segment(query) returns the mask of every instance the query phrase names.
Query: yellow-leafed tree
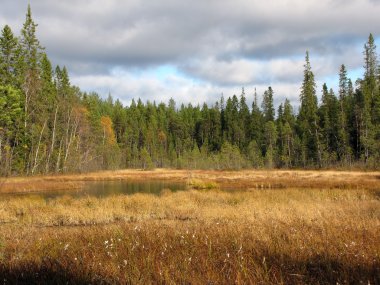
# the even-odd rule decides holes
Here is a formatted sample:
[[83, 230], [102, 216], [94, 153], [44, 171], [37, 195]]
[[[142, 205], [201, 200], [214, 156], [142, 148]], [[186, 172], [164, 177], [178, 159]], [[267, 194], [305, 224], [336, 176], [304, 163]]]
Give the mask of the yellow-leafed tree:
[[107, 116], [102, 116], [101, 118], [101, 122], [103, 133], [103, 144], [114, 145], [116, 144], [116, 139], [115, 135], [111, 118]]
[[109, 116], [101, 116], [101, 125], [103, 134], [102, 137], [103, 140], [102, 145], [102, 151], [103, 155], [102, 168], [105, 169], [115, 169], [119, 167], [120, 163], [120, 153], [119, 148], [116, 142], [116, 137], [114, 132], [112, 120]]

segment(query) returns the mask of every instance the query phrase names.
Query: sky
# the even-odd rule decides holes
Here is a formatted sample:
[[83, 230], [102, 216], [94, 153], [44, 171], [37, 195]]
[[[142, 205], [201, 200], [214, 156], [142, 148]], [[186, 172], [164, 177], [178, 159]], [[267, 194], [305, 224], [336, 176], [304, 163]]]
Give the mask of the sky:
[[287, 98], [297, 107], [302, 80], [305, 51], [309, 50], [312, 69], [316, 77], [318, 95], [324, 82], [336, 89], [340, 65], [344, 63], [354, 81], [363, 74], [363, 47], [368, 38], [369, 33], [373, 33], [379, 47], [380, 25], [380, 0], [202, 0], [106, 0], [0, 0], [0, 27], [8, 24], [18, 36], [24, 20], [28, 2], [31, 6], [33, 19], [38, 24], [37, 35], [53, 64], [67, 67], [72, 84], [79, 86], [84, 91], [95, 91], [105, 98], [110, 94], [125, 104], [129, 104], [132, 98], [166, 103], [172, 97], [179, 103], [213, 103], [219, 100], [222, 94], [226, 97], [240, 94], [243, 86], [249, 103], [252, 100], [255, 87], [260, 98], [269, 85], [273, 87], [276, 106]]

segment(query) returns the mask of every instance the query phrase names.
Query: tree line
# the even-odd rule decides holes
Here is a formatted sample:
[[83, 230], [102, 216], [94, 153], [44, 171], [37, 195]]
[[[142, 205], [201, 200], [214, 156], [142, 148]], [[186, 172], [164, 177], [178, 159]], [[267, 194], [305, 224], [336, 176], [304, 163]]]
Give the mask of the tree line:
[[1, 175], [36, 174], [92, 171], [101, 169], [166, 167], [231, 169], [250, 168], [304, 168], [359, 167], [375, 168], [380, 166], [380, 68], [378, 64], [374, 38], [371, 33], [364, 47], [364, 75], [353, 83], [348, 77], [345, 65], [341, 65], [339, 73], [339, 89], [336, 93], [324, 83], [321, 99], [318, 103], [316, 83], [307, 51], [304, 66], [304, 76], [300, 93], [300, 104], [297, 113], [287, 98], [275, 111], [273, 100], [274, 92], [270, 86], [264, 93], [260, 103], [256, 90], [252, 106], [248, 106], [244, 87], [240, 96], [222, 97], [212, 107], [206, 104], [194, 106], [190, 104], [178, 106], [172, 98], [168, 104], [137, 100], [126, 106], [111, 97], [103, 100], [97, 93], [87, 93], [72, 85], [66, 68], [58, 66], [54, 68], [36, 36], [36, 25], [29, 6], [19, 37], [15, 36], [8, 24], [2, 29], [0, 39], [0, 165]]

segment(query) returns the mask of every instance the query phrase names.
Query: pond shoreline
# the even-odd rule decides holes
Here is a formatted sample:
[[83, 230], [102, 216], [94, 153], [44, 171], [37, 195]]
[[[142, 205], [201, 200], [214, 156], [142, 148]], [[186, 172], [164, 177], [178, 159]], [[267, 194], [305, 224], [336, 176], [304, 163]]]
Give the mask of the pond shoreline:
[[230, 171], [157, 169], [148, 171], [126, 169], [128, 170], [105, 171], [80, 174], [74, 174], [52, 175], [28, 177], [20, 177], [0, 178], [0, 193], [29, 193], [45, 191], [70, 190], [76, 190], [82, 187], [87, 181], [110, 181], [125, 180], [134, 181], [159, 180], [183, 183], [189, 183], [194, 180], [206, 182], [214, 182], [224, 188], [257, 189], [272, 189], [300, 187], [311, 188], [348, 189], [364, 188], [365, 189], [377, 189], [380, 185], [380, 172], [345, 171], [327, 170], [252, 170]]

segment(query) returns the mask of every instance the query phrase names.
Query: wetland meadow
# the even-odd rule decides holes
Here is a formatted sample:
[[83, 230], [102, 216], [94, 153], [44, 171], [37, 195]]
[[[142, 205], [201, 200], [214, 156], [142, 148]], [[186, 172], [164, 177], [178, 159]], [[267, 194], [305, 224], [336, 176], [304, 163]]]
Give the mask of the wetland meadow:
[[81, 284], [380, 284], [380, 172], [306, 171], [248, 171], [195, 171], [158, 169], [151, 171], [130, 170], [59, 176], [44, 176], [28, 178], [10, 178], [1, 180], [0, 213], [0, 279], [3, 284]]

